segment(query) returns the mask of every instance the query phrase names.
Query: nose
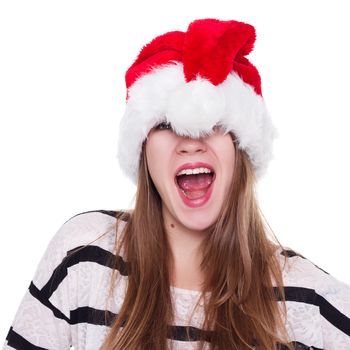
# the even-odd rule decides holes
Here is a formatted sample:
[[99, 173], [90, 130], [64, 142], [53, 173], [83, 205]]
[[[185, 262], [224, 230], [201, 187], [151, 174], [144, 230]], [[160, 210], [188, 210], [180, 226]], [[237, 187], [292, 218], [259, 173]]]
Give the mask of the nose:
[[187, 154], [189, 155], [199, 153], [206, 152], [207, 148], [207, 146], [203, 140], [202, 138], [196, 139], [192, 139], [194, 138], [180, 136], [178, 144], [176, 148], [176, 152], [179, 154]]

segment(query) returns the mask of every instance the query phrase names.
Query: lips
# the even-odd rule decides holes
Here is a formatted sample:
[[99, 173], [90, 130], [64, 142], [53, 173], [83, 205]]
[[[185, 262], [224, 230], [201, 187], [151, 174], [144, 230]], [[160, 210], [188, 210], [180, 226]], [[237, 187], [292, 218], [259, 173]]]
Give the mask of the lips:
[[[178, 192], [181, 198], [185, 205], [189, 207], [194, 208], [202, 206], [210, 199], [213, 189], [214, 183], [216, 176], [213, 166], [207, 163], [199, 162], [194, 163], [186, 163], [177, 168], [174, 179]], [[200, 168], [200, 167], [207, 168], [211, 170], [212, 178], [210, 182], [208, 180], [209, 185], [204, 183], [198, 183], [194, 186], [192, 190], [186, 190], [183, 182], [181, 188], [178, 182], [178, 177], [176, 176], [181, 170], [185, 169], [189, 169]], [[191, 175], [181, 175], [184, 176], [193, 176]]]

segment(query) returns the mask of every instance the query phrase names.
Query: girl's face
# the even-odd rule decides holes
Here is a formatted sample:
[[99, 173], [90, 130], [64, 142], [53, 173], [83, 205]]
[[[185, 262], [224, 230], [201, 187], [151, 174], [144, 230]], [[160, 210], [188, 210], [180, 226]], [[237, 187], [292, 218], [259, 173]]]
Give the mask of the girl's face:
[[[162, 200], [163, 214], [166, 223], [171, 223], [186, 230], [203, 231], [216, 221], [229, 189], [233, 177], [235, 156], [235, 148], [230, 134], [225, 135], [221, 128], [215, 127], [212, 135], [199, 139], [193, 139], [177, 135], [171, 130], [170, 126], [163, 123], [149, 132], [146, 142], [146, 154], [149, 173]], [[184, 165], [185, 169], [194, 168], [208, 168], [214, 171], [214, 175], [210, 174], [176, 176]]]

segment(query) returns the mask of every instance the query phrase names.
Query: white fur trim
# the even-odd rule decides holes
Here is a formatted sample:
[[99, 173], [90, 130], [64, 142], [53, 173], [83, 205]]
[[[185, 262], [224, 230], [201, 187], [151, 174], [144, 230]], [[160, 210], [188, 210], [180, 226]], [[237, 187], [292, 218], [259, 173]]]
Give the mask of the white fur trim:
[[182, 63], [174, 62], [154, 69], [151, 73], [143, 75], [130, 87], [128, 92], [129, 96], [124, 115], [120, 121], [118, 150], [117, 154], [122, 172], [136, 184], [137, 180], [139, 159], [142, 145], [152, 127], [163, 121], [170, 122], [175, 132], [180, 135], [186, 135], [194, 138], [209, 135], [216, 124], [220, 124], [227, 132], [232, 131], [238, 139], [239, 148], [246, 151], [252, 163], [257, 178], [261, 178], [265, 174], [268, 163], [273, 157], [272, 150], [273, 139], [277, 137], [278, 133], [272, 122], [263, 99], [260, 95], [256, 94], [252, 86], [242, 81], [236, 73], [231, 72], [223, 83], [215, 86], [207, 80], [198, 76], [196, 80], [186, 83]]

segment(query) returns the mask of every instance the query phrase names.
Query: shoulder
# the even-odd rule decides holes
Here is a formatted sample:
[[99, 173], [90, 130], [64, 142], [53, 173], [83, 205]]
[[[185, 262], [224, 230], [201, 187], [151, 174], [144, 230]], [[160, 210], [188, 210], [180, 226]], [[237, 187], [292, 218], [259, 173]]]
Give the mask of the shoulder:
[[92, 211], [81, 212], [68, 219], [59, 229], [53, 239], [54, 243], [60, 244], [61, 246], [67, 253], [76, 248], [87, 245], [93, 242], [105, 249], [110, 250], [113, 245], [117, 235], [116, 228], [118, 221], [118, 231], [122, 230], [128, 219], [128, 212], [121, 210], [117, 211], [109, 210], [90, 210]]
[[292, 286], [297, 286], [307, 288], [311, 288], [322, 294], [330, 294], [331, 290], [335, 290], [342, 291], [346, 293], [350, 293], [350, 286], [337, 279], [329, 273], [326, 270], [297, 251], [290, 248], [279, 249], [278, 253], [282, 266], [282, 271], [285, 285]]
[[[81, 261], [92, 259], [100, 259], [104, 256], [106, 257], [111, 256], [118, 235], [126, 224], [128, 215], [126, 211], [96, 210], [78, 213], [67, 220], [61, 225], [52, 237], [42, 257], [36, 272], [35, 279], [39, 286], [45, 284], [53, 271], [58, 270], [65, 270], [70, 266], [77, 264]], [[118, 232], [116, 231], [117, 225], [118, 221]]]
[[[281, 262], [283, 266], [282, 272], [283, 276], [286, 299], [289, 305], [290, 315], [291, 320], [304, 307], [308, 314], [303, 315], [303, 319], [310, 318], [310, 324], [315, 330], [318, 326], [322, 334], [324, 344], [330, 349], [336, 348], [343, 349], [348, 349], [350, 344], [350, 286], [339, 280], [307, 258], [294, 250], [288, 248], [279, 251]], [[346, 346], [333, 347], [336, 344], [346, 344]], [[308, 316], [314, 313], [314, 317]]]

